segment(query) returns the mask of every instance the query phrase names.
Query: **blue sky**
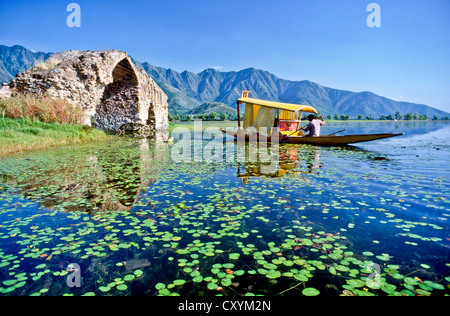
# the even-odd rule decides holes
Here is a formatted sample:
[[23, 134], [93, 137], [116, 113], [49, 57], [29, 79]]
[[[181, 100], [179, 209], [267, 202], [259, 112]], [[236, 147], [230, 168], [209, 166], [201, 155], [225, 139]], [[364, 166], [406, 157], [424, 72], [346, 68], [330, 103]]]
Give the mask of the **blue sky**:
[[[329, 87], [354, 91], [371, 91], [377, 94], [399, 100], [426, 104], [450, 112], [450, 0], [200, 0], [109, 0], [52, 0], [0, 0], [0, 44], [9, 45], [19, 44], [36, 51], [55, 52], [72, 49], [88, 50], [117, 49], [126, 51], [135, 58], [161, 67], [198, 72], [206, 68], [213, 67], [221, 71], [236, 71], [250, 67], [266, 70], [281, 78], [293, 80], [310, 80]], [[73, 1], [81, 6], [81, 28], [69, 28], [66, 23], [67, 16], [66, 7]], [[379, 4], [381, 11], [381, 28], [368, 28], [366, 21], [368, 16], [367, 7], [372, 2]]]

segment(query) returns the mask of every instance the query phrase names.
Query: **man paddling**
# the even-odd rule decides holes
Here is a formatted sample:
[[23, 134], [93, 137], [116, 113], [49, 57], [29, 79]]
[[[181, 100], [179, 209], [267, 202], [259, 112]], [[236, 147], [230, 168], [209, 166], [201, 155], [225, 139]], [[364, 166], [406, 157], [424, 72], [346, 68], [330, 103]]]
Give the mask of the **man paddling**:
[[310, 123], [304, 127], [300, 128], [307, 133], [309, 130], [309, 134], [305, 136], [308, 137], [316, 137], [320, 136], [320, 132], [321, 126], [325, 125], [326, 123], [324, 120], [324, 115], [320, 116], [321, 121], [315, 118], [315, 115], [311, 114], [307, 116], [307, 118]]

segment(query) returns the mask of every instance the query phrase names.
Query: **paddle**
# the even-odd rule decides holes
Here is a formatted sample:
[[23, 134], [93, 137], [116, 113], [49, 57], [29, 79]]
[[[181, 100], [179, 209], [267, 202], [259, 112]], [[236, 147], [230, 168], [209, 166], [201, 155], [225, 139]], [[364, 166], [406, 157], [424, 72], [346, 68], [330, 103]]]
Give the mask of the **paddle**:
[[339, 131], [328, 135], [326, 136], [331, 136], [342, 132], [347, 131], [347, 129], [346, 129]]

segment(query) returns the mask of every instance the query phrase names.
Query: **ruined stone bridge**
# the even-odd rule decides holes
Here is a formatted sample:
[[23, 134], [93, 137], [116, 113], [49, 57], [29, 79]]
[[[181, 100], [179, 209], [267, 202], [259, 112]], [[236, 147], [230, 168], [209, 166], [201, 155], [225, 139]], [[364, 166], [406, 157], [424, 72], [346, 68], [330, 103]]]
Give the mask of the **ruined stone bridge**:
[[85, 111], [85, 118], [84, 123], [107, 131], [115, 131], [119, 129], [134, 129], [144, 126], [149, 126], [153, 130], [162, 130], [168, 128], [168, 110], [167, 97], [163, 91], [145, 71], [137, 68], [125, 52], [114, 50], [106, 51], [68, 51], [54, 54], [46, 61], [18, 75], [10, 84], [11, 90], [20, 93], [46, 94], [52, 97], [65, 99], [74, 104], [80, 105]]

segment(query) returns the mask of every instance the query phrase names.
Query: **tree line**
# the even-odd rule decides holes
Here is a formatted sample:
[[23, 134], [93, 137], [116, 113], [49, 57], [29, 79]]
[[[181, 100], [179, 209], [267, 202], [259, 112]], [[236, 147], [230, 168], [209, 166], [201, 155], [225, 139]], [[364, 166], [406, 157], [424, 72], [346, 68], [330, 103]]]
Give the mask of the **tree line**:
[[[393, 116], [392, 114], [386, 115], [382, 115], [377, 118], [371, 115], [365, 115], [359, 114], [357, 117], [358, 120], [415, 120], [449, 120], [449, 117], [447, 116], [439, 118], [436, 114], [432, 117], [429, 117], [425, 114], [412, 113], [408, 113], [403, 115], [398, 110]], [[342, 115], [337, 114], [333, 115], [331, 114], [327, 116], [327, 119], [332, 120], [347, 120], [351, 119], [350, 115], [346, 114], [340, 114]]]
[[[205, 121], [223, 121], [228, 120], [232, 121], [237, 120], [237, 114], [221, 113], [212, 112], [208, 114], [193, 114], [173, 113], [169, 113], [169, 121], [191, 121], [195, 119], [201, 119]], [[402, 114], [398, 111], [394, 114], [384, 115], [377, 117], [370, 115], [365, 115], [359, 114], [357, 117], [358, 120], [386, 120], [390, 121], [395, 120], [449, 120], [450, 118], [447, 116], [439, 118], [438, 116], [429, 117], [425, 114], [412, 113]], [[349, 120], [351, 119], [350, 115], [346, 114], [329, 114], [325, 119], [332, 120]], [[307, 121], [307, 116], [305, 115], [301, 120]], [[243, 115], [240, 116], [243, 118]]]
[[237, 120], [237, 116], [236, 114], [220, 113], [212, 112], [208, 114], [191, 114], [173, 113], [169, 113], [169, 121], [191, 121], [195, 119], [200, 119], [204, 121], [214, 121]]

